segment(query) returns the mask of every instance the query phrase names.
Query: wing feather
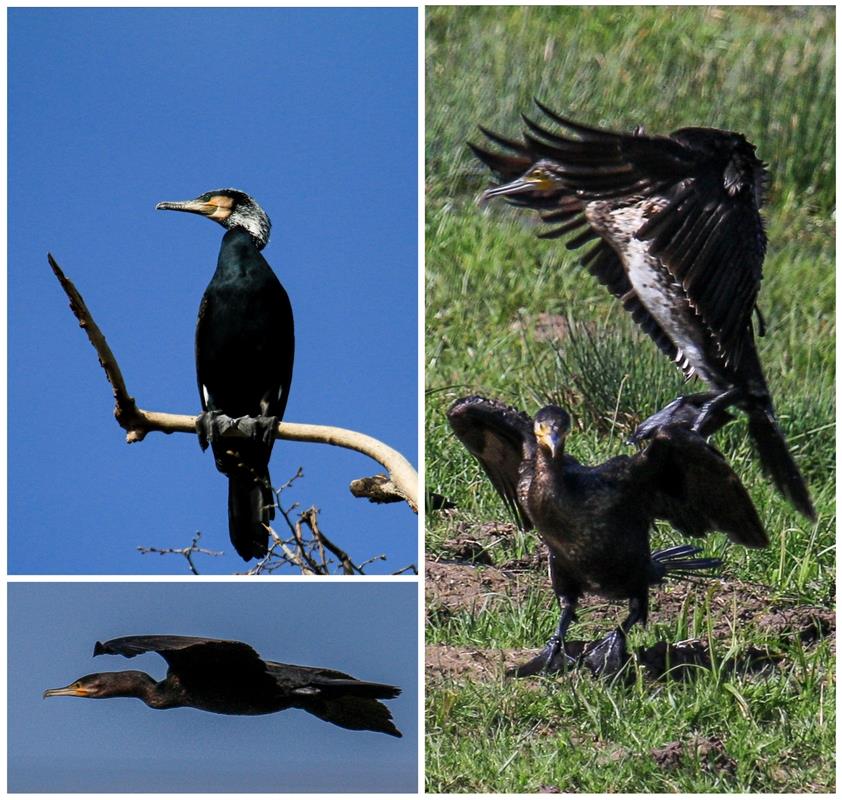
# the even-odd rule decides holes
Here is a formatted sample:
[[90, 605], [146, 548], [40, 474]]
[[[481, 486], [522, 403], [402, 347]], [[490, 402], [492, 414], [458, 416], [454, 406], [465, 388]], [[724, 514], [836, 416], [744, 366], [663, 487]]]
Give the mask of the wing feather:
[[528, 530], [534, 526], [518, 497], [518, 486], [527, 463], [531, 462], [535, 446], [532, 422], [528, 415], [502, 403], [476, 396], [456, 400], [446, 413], [453, 432], [473, 456], [477, 458], [496, 490], [524, 530]]

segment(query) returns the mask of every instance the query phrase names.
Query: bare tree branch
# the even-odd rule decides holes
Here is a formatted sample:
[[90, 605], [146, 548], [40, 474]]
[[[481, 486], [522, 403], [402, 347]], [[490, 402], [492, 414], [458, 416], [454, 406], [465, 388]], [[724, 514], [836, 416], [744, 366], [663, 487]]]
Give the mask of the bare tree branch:
[[[295, 521], [289, 516], [298, 506], [297, 502], [285, 509], [281, 502], [282, 493], [304, 474], [300, 467], [295, 474], [279, 488], [273, 490], [277, 498], [276, 506], [289, 531], [289, 538], [283, 539], [272, 527], [266, 526], [270, 537], [270, 545], [267, 554], [248, 570], [247, 574], [270, 574], [286, 566], [296, 567], [303, 575], [331, 575], [337, 565], [343, 574], [366, 574], [365, 569], [371, 563], [387, 560], [384, 554], [373, 556], [358, 564], [353, 561], [349, 555], [325, 535], [318, 524], [318, 511], [314, 506], [300, 513]], [[197, 547], [201, 533], [196, 533], [190, 546], [182, 548], [137, 547], [141, 553], [155, 553], [163, 555], [180, 555], [186, 558], [192, 574], [199, 575], [191, 556], [196, 553], [218, 556], [223, 554]], [[407, 573], [418, 574], [417, 565], [410, 564], [391, 573], [397, 575]]]
[[201, 532], [197, 532], [194, 536], [190, 546], [182, 548], [163, 548], [140, 546], [136, 549], [143, 554], [148, 554], [153, 553], [161, 555], [178, 554], [186, 558], [190, 570], [194, 575], [198, 575], [199, 573], [193, 561], [192, 557], [194, 553], [199, 553], [211, 556], [220, 556], [224, 554], [220, 551], [212, 551], [198, 546], [198, 542], [201, 536]]
[[[126, 439], [128, 443], [140, 442], [151, 430], [166, 433], [182, 432], [196, 434], [195, 416], [148, 411], [139, 408], [129, 393], [117, 361], [104, 336], [75, 286], [65, 275], [51, 254], [47, 254], [50, 266], [70, 301], [70, 307], [95, 350], [112, 388], [115, 401], [115, 416], [119, 424], [127, 433]], [[282, 422], [275, 434], [280, 439], [328, 444], [355, 450], [379, 462], [389, 473], [388, 488], [373, 479], [372, 490], [375, 495], [366, 495], [376, 502], [388, 502], [382, 498], [390, 495], [393, 501], [404, 500], [417, 514], [418, 508], [418, 477], [416, 471], [404, 456], [373, 437], [351, 430], [330, 426]], [[355, 485], [370, 479], [360, 479]]]

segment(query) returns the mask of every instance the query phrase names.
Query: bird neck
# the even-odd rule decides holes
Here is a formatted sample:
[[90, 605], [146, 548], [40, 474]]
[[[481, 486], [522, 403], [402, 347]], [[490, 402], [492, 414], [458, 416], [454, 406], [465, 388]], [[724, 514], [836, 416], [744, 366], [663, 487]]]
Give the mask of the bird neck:
[[260, 253], [258, 243], [250, 233], [241, 227], [236, 227], [227, 231], [223, 237], [218, 257], [217, 270], [227, 275], [235, 276], [252, 269], [258, 264], [266, 264]]
[[156, 698], [156, 691], [159, 685], [151, 676], [143, 672], [134, 670], [128, 670], [111, 673], [104, 673], [102, 677], [108, 677], [108, 687], [99, 693], [99, 697], [107, 698], [118, 697], [132, 697], [141, 699], [149, 705], [154, 705]]
[[560, 469], [563, 464], [565, 456], [565, 452], [563, 444], [558, 449], [554, 456], [548, 448], [540, 446], [537, 449], [536, 459], [539, 464], [549, 466], [554, 469]]

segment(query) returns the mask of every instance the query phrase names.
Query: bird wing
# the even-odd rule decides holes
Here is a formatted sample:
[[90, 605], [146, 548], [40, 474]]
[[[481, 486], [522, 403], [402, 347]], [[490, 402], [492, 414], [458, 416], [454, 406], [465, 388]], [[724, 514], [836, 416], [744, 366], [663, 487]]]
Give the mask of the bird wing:
[[[650, 250], [683, 287], [690, 302], [718, 344], [726, 361], [738, 360], [746, 336], [750, 335], [751, 314], [759, 291], [766, 240], [758, 208], [767, 174], [743, 136], [713, 129], [681, 129], [668, 137], [617, 133], [584, 126], [560, 116], [538, 102], [539, 109], [564, 132], [551, 130], [526, 117], [523, 141], [517, 142], [493, 135], [489, 137], [500, 146], [514, 148], [515, 157], [488, 159], [480, 148], [473, 151], [501, 175], [511, 174], [516, 166], [526, 164], [525, 170], [544, 158], [551, 162], [553, 176], [560, 182], [559, 190], [538, 197], [525, 193], [511, 199], [538, 209], [559, 209], [543, 215], [546, 222], [566, 221], [563, 226], [547, 235], [560, 235], [582, 225], [581, 219], [570, 214], [575, 203], [654, 195], [669, 198], [636, 233], [638, 239], [650, 241]], [[730, 156], [712, 150], [711, 138], [730, 142]], [[589, 229], [569, 242], [568, 247], [577, 247], [598, 234]], [[603, 273], [617, 270], [617, 264], [600, 264]]]
[[656, 432], [647, 448], [631, 458], [631, 472], [640, 483], [637, 491], [649, 502], [656, 517], [668, 520], [675, 527], [688, 535], [703, 536], [709, 531], [718, 530], [726, 533], [731, 541], [749, 547], [764, 547], [768, 545], [768, 538], [749, 494], [722, 454], [706, 442], [701, 435], [682, 425], [667, 425]]
[[[640, 301], [633, 289], [619, 256], [607, 241], [598, 237], [585, 214], [585, 201], [566, 189], [560, 188], [554, 191], [529, 192], [507, 196], [505, 200], [511, 204], [540, 209], [543, 221], [556, 227], [539, 234], [540, 238], [552, 239], [576, 232], [576, 236], [570, 239], [565, 246], [572, 251], [598, 238], [596, 242], [580, 259], [581, 263], [595, 279], [619, 299], [638, 325], [672, 361], [678, 361], [678, 351], [672, 341]], [[475, 155], [495, 172], [505, 182], [518, 178], [532, 166], [538, 158], [530, 140], [517, 141], [503, 137], [485, 128], [480, 127], [486, 138], [510, 153], [489, 150], [472, 143], [467, 143]]]
[[200, 302], [197, 320], [197, 325], [195, 339], [195, 346], [197, 369], [197, 382], [202, 409], [204, 411], [208, 411], [208, 392], [203, 380], [201, 365], [203, 361], [201, 350], [201, 334], [200, 332], [207, 321], [209, 298], [207, 294], [204, 294]]
[[469, 452], [477, 458], [498, 493], [524, 530], [530, 530], [533, 525], [519, 498], [518, 487], [525, 474], [531, 467], [535, 444], [532, 422], [528, 415], [497, 401], [474, 396], [456, 400], [447, 411], [447, 417], [453, 431]]
[[171, 670], [182, 677], [188, 675], [192, 677], [216, 675], [224, 676], [228, 680], [266, 680], [267, 665], [250, 645], [238, 641], [170, 635], [123, 636], [103, 643], [97, 641], [93, 655], [107, 654], [120, 655], [130, 658], [148, 652], [156, 652], [164, 658]]

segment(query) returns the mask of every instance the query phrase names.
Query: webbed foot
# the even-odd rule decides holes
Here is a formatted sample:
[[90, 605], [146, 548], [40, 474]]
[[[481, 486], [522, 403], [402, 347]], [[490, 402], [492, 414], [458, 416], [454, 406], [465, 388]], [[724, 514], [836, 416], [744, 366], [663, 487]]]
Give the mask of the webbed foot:
[[680, 425], [693, 430], [706, 438], [713, 434], [735, 418], [725, 410], [736, 401], [736, 389], [723, 392], [709, 392], [680, 396], [663, 408], [643, 421], [627, 439], [625, 443], [629, 445], [640, 445], [645, 441], [654, 437], [661, 428], [670, 425]]
[[273, 442], [280, 419], [276, 417], [261, 416], [251, 417], [246, 416], [238, 418], [234, 421], [240, 434], [248, 438], [259, 441], [263, 444], [268, 446]]
[[576, 667], [578, 663], [578, 657], [570, 653], [565, 643], [556, 636], [552, 636], [542, 651], [525, 664], [506, 670], [506, 677], [526, 677], [541, 674], [546, 674], [560, 672], [565, 672]]
[[609, 677], [617, 674], [630, 659], [626, 644], [626, 635], [621, 629], [617, 629], [600, 641], [589, 647], [584, 654], [582, 661], [591, 671], [594, 676], [600, 676]]
[[[211, 442], [224, 434], [220, 427], [230, 428], [231, 419], [223, 414], [219, 411], [205, 411], [196, 417], [195, 425], [201, 449], [205, 451]], [[224, 421], [228, 422], [227, 427]]]

